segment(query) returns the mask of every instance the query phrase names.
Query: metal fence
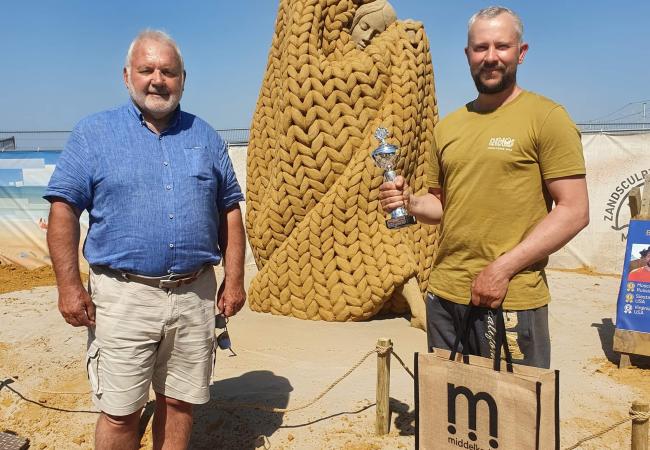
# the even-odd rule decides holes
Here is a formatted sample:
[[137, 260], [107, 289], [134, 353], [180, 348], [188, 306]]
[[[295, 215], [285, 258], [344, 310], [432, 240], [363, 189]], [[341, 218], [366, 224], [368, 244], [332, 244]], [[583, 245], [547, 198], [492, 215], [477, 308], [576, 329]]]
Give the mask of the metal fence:
[[247, 145], [249, 141], [249, 128], [234, 128], [232, 129], [226, 129], [216, 130], [229, 145]]
[[7, 149], [3, 149], [3, 151], [12, 151], [10, 150], [25, 151], [54, 150], [62, 150], [67, 139], [70, 133], [69, 131], [0, 131], [0, 141], [8, 139], [14, 139], [14, 144], [13, 148]]
[[4, 138], [5, 139], [0, 139], [0, 150], [4, 151], [5, 150], [14, 150], [15, 148], [15, 139], [12, 135], [12, 137]]
[[[0, 151], [10, 151], [14, 150], [21, 151], [62, 150], [71, 131], [22, 131], [0, 131]], [[616, 123], [581, 123], [577, 125], [582, 134], [608, 133], [645, 133], [650, 132], [650, 122], [636, 122], [624, 123], [618, 122]], [[249, 128], [244, 128], [216, 129], [229, 146], [244, 146], [249, 144]]]
[[[0, 151], [33, 151], [62, 150], [69, 136], [70, 131], [0, 131]], [[249, 136], [249, 129], [245, 128], [232, 128], [216, 130], [230, 146], [240, 146], [248, 144]]]
[[581, 123], [577, 124], [580, 131], [584, 134], [611, 133], [639, 133], [650, 132], [650, 122], [638, 122], [624, 123], [618, 122], [616, 123]]

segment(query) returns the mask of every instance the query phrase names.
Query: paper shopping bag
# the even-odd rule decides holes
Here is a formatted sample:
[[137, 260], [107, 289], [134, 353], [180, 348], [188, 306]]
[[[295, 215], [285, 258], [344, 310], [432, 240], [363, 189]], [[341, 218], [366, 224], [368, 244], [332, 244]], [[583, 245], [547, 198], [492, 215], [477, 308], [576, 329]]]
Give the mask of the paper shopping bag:
[[[415, 355], [416, 448], [423, 450], [465, 449], [470, 450], [544, 450], [559, 449], [559, 371], [509, 364], [507, 369], [494, 370], [498, 365], [492, 359], [475, 356], [456, 354], [446, 350], [436, 349], [431, 353]], [[498, 345], [503, 345], [503, 338]]]

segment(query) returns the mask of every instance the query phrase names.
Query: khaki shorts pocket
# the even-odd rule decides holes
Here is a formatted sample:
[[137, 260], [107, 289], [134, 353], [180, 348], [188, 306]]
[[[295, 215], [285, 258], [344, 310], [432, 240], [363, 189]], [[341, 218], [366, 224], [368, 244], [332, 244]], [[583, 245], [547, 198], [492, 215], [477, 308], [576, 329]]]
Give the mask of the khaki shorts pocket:
[[90, 345], [87, 351], [86, 361], [88, 378], [93, 392], [94, 394], [99, 395], [103, 393], [102, 388], [100, 367], [101, 351], [95, 340]]
[[218, 346], [216, 337], [215, 336], [212, 340], [212, 344], [211, 361], [210, 368], [208, 372], [209, 374], [207, 381], [207, 386], [211, 385], [214, 378], [214, 374], [216, 363], [216, 354]]
[[91, 267], [89, 272], [89, 276], [87, 285], [87, 289], [92, 301], [94, 302], [100, 289], [100, 281], [107, 276], [101, 272], [101, 269]]

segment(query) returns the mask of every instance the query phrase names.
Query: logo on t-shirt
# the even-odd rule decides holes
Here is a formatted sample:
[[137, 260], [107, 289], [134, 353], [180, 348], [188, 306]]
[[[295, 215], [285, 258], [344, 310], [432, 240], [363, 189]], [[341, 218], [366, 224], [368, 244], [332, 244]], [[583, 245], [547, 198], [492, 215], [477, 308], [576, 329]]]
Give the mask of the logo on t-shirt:
[[508, 137], [494, 137], [490, 139], [488, 146], [488, 150], [512, 151], [515, 143], [515, 139]]

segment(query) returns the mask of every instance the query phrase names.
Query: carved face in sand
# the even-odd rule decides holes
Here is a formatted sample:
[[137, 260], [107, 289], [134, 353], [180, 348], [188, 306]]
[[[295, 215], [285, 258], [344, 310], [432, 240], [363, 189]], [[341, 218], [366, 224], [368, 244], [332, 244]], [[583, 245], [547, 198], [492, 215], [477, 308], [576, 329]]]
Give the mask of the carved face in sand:
[[386, 30], [390, 24], [396, 21], [397, 17], [393, 8], [386, 0], [376, 0], [360, 6], [357, 10], [354, 17], [351, 29], [351, 37], [359, 49], [364, 49], [376, 35]]

